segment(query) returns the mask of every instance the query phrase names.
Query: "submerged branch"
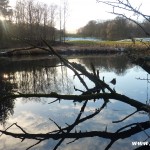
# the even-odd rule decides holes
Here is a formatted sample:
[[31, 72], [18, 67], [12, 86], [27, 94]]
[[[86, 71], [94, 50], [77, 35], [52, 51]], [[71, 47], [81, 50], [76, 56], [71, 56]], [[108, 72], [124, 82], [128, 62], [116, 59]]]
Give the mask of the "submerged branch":
[[122, 122], [127, 119], [139, 111], [137, 110], [135, 111], [122, 119], [117, 121], [113, 121], [112, 123], [117, 123]]
[[49, 93], [51, 94], [23, 94], [19, 93], [21, 94], [15, 94], [17, 95], [14, 94], [6, 96], [1, 98], [0, 100], [9, 99], [13, 99], [22, 97], [24, 98], [37, 97], [54, 98], [66, 100], [83, 101], [87, 100], [100, 99], [112, 99], [120, 101], [132, 106], [133, 107], [134, 107], [138, 110], [143, 110], [147, 112], [150, 112], [150, 107], [147, 105], [136, 100], [130, 98], [124, 95], [123, 95], [116, 93], [98, 93], [94, 94], [80, 95], [64, 95], [58, 94], [54, 92]]
[[135, 127], [130, 126], [128, 127], [132, 127], [125, 130], [121, 132], [114, 132], [116, 133], [101, 131], [95, 131], [87, 132], [71, 133], [67, 133], [51, 134], [32, 134], [18, 133], [14, 133], [6, 131], [4, 131], [0, 130], [3, 134], [11, 136], [15, 138], [21, 138], [39, 140], [44, 140], [52, 138], [52, 139], [56, 140], [64, 138], [71, 138], [75, 139], [89, 137], [96, 137], [94, 136], [102, 137], [108, 139], [114, 139], [116, 140], [121, 138], [121, 139], [129, 137], [134, 134], [138, 133], [142, 131], [140, 127], [139, 128], [139, 123], [143, 130], [144, 130], [148, 129], [150, 125], [149, 121], [145, 121], [147, 122], [137, 123], [133, 126]]

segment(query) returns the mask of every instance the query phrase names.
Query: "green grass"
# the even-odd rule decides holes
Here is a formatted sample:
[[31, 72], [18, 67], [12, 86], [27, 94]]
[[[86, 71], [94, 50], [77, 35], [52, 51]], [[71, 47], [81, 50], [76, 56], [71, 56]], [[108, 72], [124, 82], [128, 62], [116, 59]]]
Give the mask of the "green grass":
[[84, 46], [91, 45], [98, 45], [100, 43], [96, 41], [83, 41], [85, 40], [81, 41], [83, 40], [79, 40], [77, 41], [70, 41], [66, 42], [74, 45], [86, 45]]
[[80, 40], [78, 41], [70, 41], [66, 42], [77, 46], [94, 46], [109, 47], [141, 47], [145, 46], [144, 44], [139, 41], [136, 41], [136, 42], [134, 45], [133, 42], [129, 41], [84, 41]]
[[91, 46], [95, 45], [104, 46], [108, 46], [106, 45], [110, 46], [123, 45], [130, 45], [133, 43], [131, 42], [127, 41], [129, 42], [115, 41], [84, 41], [80, 40], [82, 41], [70, 41], [66, 42], [74, 45], [79, 45], [83, 46], [81, 45], [86, 46], [91, 45]]

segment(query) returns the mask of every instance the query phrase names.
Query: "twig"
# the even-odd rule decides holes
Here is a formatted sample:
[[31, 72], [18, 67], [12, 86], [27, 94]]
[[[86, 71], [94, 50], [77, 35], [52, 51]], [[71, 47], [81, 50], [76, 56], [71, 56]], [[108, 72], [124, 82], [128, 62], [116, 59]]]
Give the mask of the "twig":
[[31, 149], [32, 148], [42, 142], [44, 140], [39, 140], [39, 141], [26, 149], [27, 150]]
[[57, 98], [57, 99], [47, 104], [51, 104], [55, 102], [59, 101], [61, 100]]
[[123, 121], [127, 119], [139, 111], [137, 109], [136, 111], [130, 114], [124, 118], [120, 120], [116, 121], [111, 122], [113, 123], [118, 123]]
[[149, 138], [150, 138], [150, 134], [149, 136], [148, 134], [142, 127], [138, 122], [138, 125], [141, 129], [147, 136]]
[[76, 141], [80, 139], [78, 138], [74, 139], [73, 141], [66, 143], [69, 144], [74, 143]]
[[117, 130], [116, 133], [118, 133], [123, 130], [129, 127], [135, 126], [139, 124], [137, 123], [134, 123], [127, 125]]
[[26, 134], [28, 134], [23, 128], [18, 125], [17, 124], [16, 122], [15, 124], [20, 130]]
[[53, 120], [50, 118], [48, 119], [51, 121], [58, 127], [60, 133], [60, 130], [63, 134], [64, 132], [60, 126]]
[[[6, 131], [12, 127], [12, 126], [16, 124], [17, 123], [13, 123], [13, 124], [6, 128], [4, 131]], [[3, 133], [2, 132], [0, 136], [2, 136]]]
[[150, 79], [140, 78], [140, 77], [135, 79], [140, 80], [148, 80], [146, 81], [150, 80]]

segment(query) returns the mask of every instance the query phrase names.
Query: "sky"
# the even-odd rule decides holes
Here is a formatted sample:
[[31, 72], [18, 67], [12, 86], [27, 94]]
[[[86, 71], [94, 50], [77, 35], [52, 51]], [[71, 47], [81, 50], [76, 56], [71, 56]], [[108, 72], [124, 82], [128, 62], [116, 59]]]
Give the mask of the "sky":
[[[66, 30], [71, 33], [75, 33], [79, 28], [84, 26], [91, 20], [104, 20], [113, 19], [117, 16], [108, 13], [108, 11], [112, 11], [112, 8], [108, 6], [101, 3], [97, 3], [96, 0], [68, 0], [68, 11], [66, 25]], [[148, 13], [150, 9], [149, 8], [150, 4], [150, 0], [130, 0], [132, 3], [133, 4], [138, 7], [142, 2], [142, 6], [141, 8], [143, 12]], [[59, 4], [64, 0], [34, 0], [35, 2], [38, 1], [48, 4], [52, 4], [52, 3], [60, 5]], [[9, 0], [10, 4], [13, 5], [14, 5], [16, 0]], [[56, 23], [56, 27], [58, 26]]]

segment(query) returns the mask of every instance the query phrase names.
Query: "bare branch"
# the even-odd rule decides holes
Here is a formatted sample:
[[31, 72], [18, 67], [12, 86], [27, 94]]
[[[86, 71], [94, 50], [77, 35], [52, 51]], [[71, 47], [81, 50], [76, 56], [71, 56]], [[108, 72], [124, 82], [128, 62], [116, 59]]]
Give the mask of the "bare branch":
[[136, 111], [130, 114], [124, 118], [118, 121], [114, 121], [111, 123], [118, 123], [123, 121], [127, 119], [139, 111], [137, 109]]
[[51, 94], [23, 94], [15, 95], [15, 94], [4, 96], [6, 97], [1, 98], [1, 100], [8, 99], [13, 99], [21, 97], [25, 98], [34, 97], [40, 97], [51, 98], [55, 98], [67, 100], [84, 101], [88, 100], [99, 99], [112, 99], [120, 101], [132, 106], [132, 107], [136, 107], [135, 108], [142, 111], [143, 110], [147, 112], [149, 112], [149, 106], [138, 101], [130, 98], [124, 95], [123, 95], [116, 93], [98, 93], [94, 94], [80, 95], [64, 95], [58, 94], [54, 92], [49, 93]]
[[63, 132], [64, 134], [64, 132], [60, 126], [54, 121], [50, 118], [48, 119], [50, 120], [58, 127], [59, 131], [59, 132]]
[[16, 122], [15, 124], [20, 130], [26, 134], [28, 133], [23, 129], [23, 128], [18, 125], [17, 124]]
[[[13, 124], [6, 128], [4, 131], [6, 131], [12, 127], [12, 126], [16, 124], [17, 123], [13, 123]], [[3, 133], [2, 132], [0, 136], [2, 136]]]
[[39, 140], [39, 141], [26, 149], [27, 150], [28, 150], [41, 143], [43, 140]]
[[73, 140], [73, 141], [66, 143], [69, 144], [74, 143], [76, 141], [80, 139], [78, 138], [76, 139]]
[[57, 99], [47, 104], [51, 104], [56, 102], [60, 100], [60, 99], [57, 98]]
[[[23, 137], [27, 139], [34, 139], [38, 140], [38, 139], [42, 140], [46, 140], [51, 138], [57, 140], [61, 138], [71, 138], [75, 139], [77, 138], [92, 137], [96, 136], [105, 138], [110, 139], [117, 139], [130, 137], [132, 135], [141, 132], [141, 128], [142, 126], [143, 130], [145, 130], [149, 128], [149, 121], [145, 121], [147, 122], [136, 123], [125, 126], [120, 129], [116, 132], [114, 133], [110, 132], [98, 131], [82, 132], [76, 133], [69, 133], [53, 134], [32, 134], [18, 133], [14, 133], [0, 130], [0, 132], [4, 133], [5, 135], [9, 135], [16, 138], [21, 138]], [[127, 130], [120, 132], [118, 132], [124, 129], [128, 129]], [[141, 127], [139, 127], [139, 123], [140, 125]], [[128, 128], [131, 127], [133, 128]]]

